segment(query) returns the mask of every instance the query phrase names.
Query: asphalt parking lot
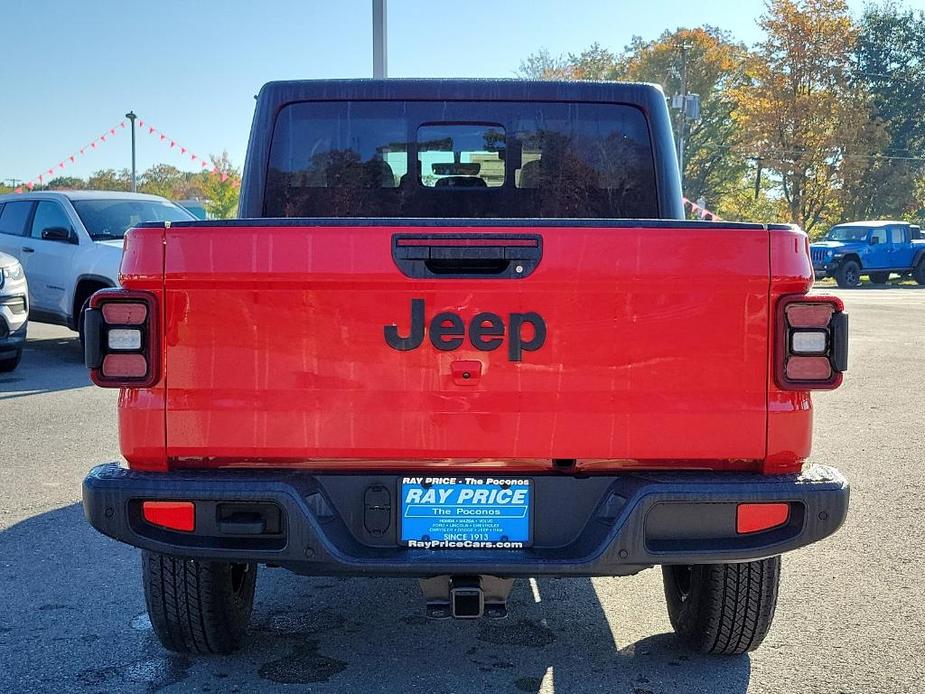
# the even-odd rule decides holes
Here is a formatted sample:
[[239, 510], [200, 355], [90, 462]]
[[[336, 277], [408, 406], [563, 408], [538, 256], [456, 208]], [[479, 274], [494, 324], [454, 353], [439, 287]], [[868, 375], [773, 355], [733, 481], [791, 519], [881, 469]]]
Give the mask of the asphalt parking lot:
[[925, 661], [925, 288], [839, 290], [851, 315], [850, 374], [841, 390], [817, 395], [814, 461], [839, 466], [852, 482], [851, 510], [845, 527], [836, 536], [785, 558], [781, 600], [770, 636], [758, 652], [735, 658], [706, 658], [685, 651], [674, 640], [665, 611], [659, 571], [650, 570], [632, 578], [521, 581], [515, 590], [510, 618], [501, 622], [458, 623], [426, 621], [415, 580], [299, 578], [277, 569], [260, 569], [251, 634], [244, 650], [234, 657], [195, 658], [167, 654], [155, 639], [144, 612], [138, 552], [91, 531], [80, 509], [80, 483], [89, 466], [118, 456], [115, 410], [117, 393], [89, 386], [74, 333], [33, 323], [21, 368], [0, 378], [0, 676], [5, 691], [284, 691], [535, 692], [921, 692]]

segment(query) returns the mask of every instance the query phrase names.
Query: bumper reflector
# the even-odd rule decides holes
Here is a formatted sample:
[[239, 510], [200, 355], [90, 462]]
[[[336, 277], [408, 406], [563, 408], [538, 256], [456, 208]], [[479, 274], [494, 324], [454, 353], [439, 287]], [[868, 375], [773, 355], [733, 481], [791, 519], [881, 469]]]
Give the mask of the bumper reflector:
[[737, 506], [736, 533], [743, 534], [754, 533], [774, 528], [785, 524], [789, 520], [790, 508], [789, 503], [744, 503]]
[[191, 502], [169, 501], [144, 501], [142, 505], [144, 519], [151, 524], [177, 531], [192, 532], [195, 528], [195, 505]]

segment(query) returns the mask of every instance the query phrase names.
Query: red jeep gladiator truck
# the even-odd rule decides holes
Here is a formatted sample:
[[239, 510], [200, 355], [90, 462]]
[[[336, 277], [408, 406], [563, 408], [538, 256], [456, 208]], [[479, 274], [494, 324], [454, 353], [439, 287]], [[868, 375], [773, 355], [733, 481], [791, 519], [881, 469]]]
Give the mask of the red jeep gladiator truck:
[[257, 565], [272, 565], [305, 574], [420, 577], [426, 614], [439, 618], [503, 617], [514, 578], [536, 576], [623, 576], [661, 565], [670, 622], [683, 640], [705, 653], [733, 654], [756, 648], [770, 628], [778, 591], [781, 554], [835, 533], [847, 515], [848, 485], [835, 468], [805, 463], [811, 448], [812, 390], [838, 387], [847, 359], [847, 317], [838, 298], [807, 295], [813, 280], [807, 236], [795, 226], [685, 221], [669, 116], [662, 91], [654, 85], [465, 80], [270, 82], [258, 95], [237, 220], [144, 224], [127, 234], [119, 288], [96, 293], [85, 316], [85, 360], [96, 385], [121, 388], [118, 406], [122, 462], [94, 467], [82, 485], [86, 517], [100, 532], [142, 549], [145, 598], [155, 632], [166, 647], [179, 652], [226, 653], [241, 644], [253, 603]]

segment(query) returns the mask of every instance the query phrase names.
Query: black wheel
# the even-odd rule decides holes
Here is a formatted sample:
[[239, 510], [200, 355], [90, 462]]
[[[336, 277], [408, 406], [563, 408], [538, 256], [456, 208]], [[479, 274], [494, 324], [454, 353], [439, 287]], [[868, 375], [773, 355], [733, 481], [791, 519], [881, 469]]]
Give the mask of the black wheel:
[[13, 371], [17, 367], [21, 360], [22, 350], [17, 350], [14, 356], [0, 359], [0, 373]]
[[920, 285], [925, 285], [925, 258], [923, 258], [918, 264], [913, 271], [912, 275], [916, 282]]
[[842, 288], [854, 288], [860, 284], [860, 279], [861, 269], [858, 263], [853, 260], [846, 260], [835, 270], [835, 277], [837, 285]]
[[870, 272], [869, 277], [870, 281], [875, 284], [884, 284], [889, 281], [890, 273], [888, 272]]
[[181, 653], [210, 654], [229, 654], [241, 645], [252, 609], [256, 582], [256, 565], [198, 561], [143, 551], [143, 580], [147, 609], [155, 633], [166, 648]]
[[744, 563], [685, 566], [662, 566], [663, 578], [669, 617], [674, 629], [682, 639], [699, 652], [708, 654], [729, 655], [740, 654], [757, 648], [768, 633], [776, 607], [780, 575], [780, 556], [768, 559]]

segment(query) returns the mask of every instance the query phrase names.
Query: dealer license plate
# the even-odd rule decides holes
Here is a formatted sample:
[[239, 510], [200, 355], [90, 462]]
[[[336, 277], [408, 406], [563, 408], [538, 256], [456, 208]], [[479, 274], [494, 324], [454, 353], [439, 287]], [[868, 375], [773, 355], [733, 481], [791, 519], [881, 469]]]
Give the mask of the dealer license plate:
[[401, 480], [400, 533], [401, 541], [410, 547], [460, 549], [513, 549], [528, 546], [531, 540], [531, 519], [532, 490], [530, 480], [506, 478], [430, 477], [406, 477]]

